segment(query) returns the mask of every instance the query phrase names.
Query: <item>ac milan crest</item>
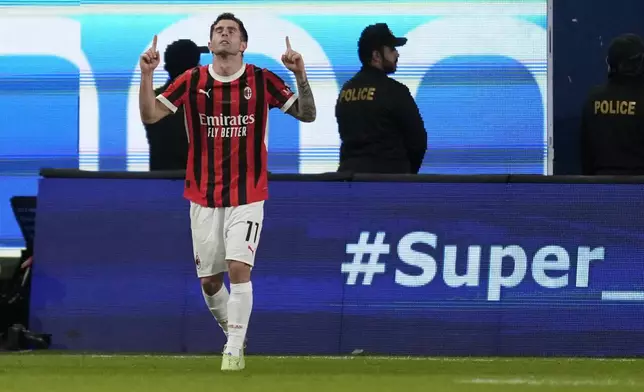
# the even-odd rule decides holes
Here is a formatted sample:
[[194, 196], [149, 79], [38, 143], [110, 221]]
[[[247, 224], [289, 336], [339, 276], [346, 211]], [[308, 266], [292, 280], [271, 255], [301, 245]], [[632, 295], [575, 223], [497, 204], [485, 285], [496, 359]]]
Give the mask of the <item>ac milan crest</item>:
[[252, 95], [252, 89], [248, 86], [247, 85], [244, 89], [244, 98], [247, 100], [251, 99]]

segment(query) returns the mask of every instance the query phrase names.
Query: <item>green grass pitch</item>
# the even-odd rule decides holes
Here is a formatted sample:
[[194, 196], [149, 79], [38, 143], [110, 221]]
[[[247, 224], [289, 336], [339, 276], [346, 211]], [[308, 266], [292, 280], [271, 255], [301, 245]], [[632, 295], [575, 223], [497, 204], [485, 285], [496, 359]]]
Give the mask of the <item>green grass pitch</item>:
[[262, 391], [296, 392], [349, 391], [355, 392], [392, 391], [462, 392], [494, 391], [585, 391], [644, 391], [644, 360], [626, 359], [585, 359], [451, 358], [363, 357], [281, 357], [247, 356], [247, 369], [241, 373], [223, 374], [219, 371], [220, 356], [105, 355], [46, 353], [0, 353], [0, 392], [56, 392], [95, 391], [104, 392], [224, 391], [229, 392]]

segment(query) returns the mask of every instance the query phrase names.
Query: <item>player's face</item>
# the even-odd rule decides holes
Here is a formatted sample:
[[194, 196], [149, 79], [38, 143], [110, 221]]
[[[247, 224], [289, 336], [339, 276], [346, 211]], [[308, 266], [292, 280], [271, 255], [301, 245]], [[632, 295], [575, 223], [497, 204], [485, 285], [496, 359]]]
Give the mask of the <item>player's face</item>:
[[384, 56], [382, 62], [382, 67], [384, 71], [388, 74], [394, 73], [396, 71], [399, 54], [396, 48], [389, 47], [385, 46], [382, 52]]
[[232, 20], [222, 20], [217, 23], [214, 29], [209, 46], [214, 55], [235, 55], [243, 53], [246, 49], [246, 42], [243, 42], [240, 29], [237, 23]]

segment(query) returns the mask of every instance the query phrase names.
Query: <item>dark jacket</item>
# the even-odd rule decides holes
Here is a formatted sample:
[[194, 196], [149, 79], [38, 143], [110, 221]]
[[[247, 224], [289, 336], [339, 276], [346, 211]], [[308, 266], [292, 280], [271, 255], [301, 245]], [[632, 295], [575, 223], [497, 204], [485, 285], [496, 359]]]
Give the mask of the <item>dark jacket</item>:
[[339, 172], [371, 173], [418, 173], [427, 149], [427, 134], [417, 106], [408, 88], [401, 83], [389, 77], [382, 71], [365, 65], [357, 74], [344, 84], [336, 105], [335, 112], [341, 140]]
[[[185, 125], [184, 110], [181, 106], [176, 113], [170, 114], [158, 122], [153, 124], [144, 124], [149, 147], [150, 171], [165, 170], [186, 170], [188, 151], [188, 139]], [[171, 81], [168, 81], [165, 85], [155, 90], [155, 94], [158, 95], [167, 89]]]
[[644, 175], [644, 78], [613, 75], [606, 84], [593, 88], [589, 94], [583, 108], [581, 131], [581, 146], [582, 170], [584, 175]]

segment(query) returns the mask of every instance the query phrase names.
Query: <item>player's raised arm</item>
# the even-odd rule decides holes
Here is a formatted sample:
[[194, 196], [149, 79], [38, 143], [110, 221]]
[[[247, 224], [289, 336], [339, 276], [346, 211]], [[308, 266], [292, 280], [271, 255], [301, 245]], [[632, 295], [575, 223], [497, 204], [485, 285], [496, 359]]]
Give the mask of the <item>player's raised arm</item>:
[[160, 62], [159, 52], [157, 50], [157, 36], [155, 35], [153, 39], [152, 47], [140, 56], [141, 81], [139, 95], [139, 104], [141, 119], [143, 123], [149, 124], [154, 123], [171, 113], [171, 109], [157, 100], [155, 94], [153, 86], [153, 73]]
[[282, 56], [282, 61], [286, 68], [294, 73], [297, 83], [298, 97], [286, 112], [299, 120], [305, 122], [313, 122], [316, 117], [316, 107], [313, 94], [310, 86], [308, 82], [305, 67], [302, 56], [291, 48], [289, 37], [286, 37], [286, 51]]

